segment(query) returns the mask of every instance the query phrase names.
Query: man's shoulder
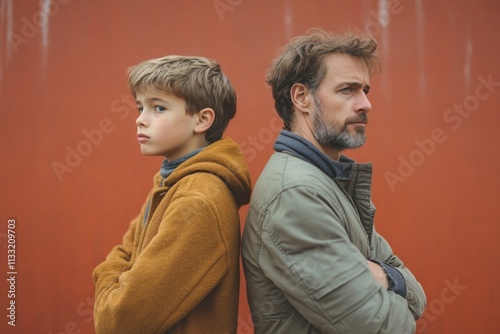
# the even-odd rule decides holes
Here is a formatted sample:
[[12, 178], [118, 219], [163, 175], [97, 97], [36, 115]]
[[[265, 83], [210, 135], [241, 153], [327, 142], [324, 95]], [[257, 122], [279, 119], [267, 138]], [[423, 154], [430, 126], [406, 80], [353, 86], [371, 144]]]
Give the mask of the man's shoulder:
[[310, 163], [287, 152], [275, 152], [271, 157], [259, 177], [259, 180], [263, 179], [266, 183], [271, 179], [276, 182], [277, 180], [282, 187], [291, 187], [301, 185], [305, 186], [317, 183], [323, 184], [326, 181], [333, 182], [330, 178], [317, 167]]
[[284, 192], [293, 191], [296, 189], [304, 189], [308, 188], [317, 191], [327, 191], [324, 187], [330, 187], [335, 182], [318, 168], [312, 164], [286, 152], [277, 152], [272, 155], [259, 177], [255, 185], [252, 196], [252, 201], [254, 205], [260, 206], [260, 204], [268, 203]]

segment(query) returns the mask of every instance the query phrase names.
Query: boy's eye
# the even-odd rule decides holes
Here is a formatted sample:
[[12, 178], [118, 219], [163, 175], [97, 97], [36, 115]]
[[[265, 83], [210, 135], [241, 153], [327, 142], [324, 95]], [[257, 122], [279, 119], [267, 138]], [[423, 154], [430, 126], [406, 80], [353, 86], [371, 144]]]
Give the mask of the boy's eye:
[[154, 110], [157, 112], [161, 112], [166, 110], [164, 107], [160, 106], [154, 106]]
[[142, 113], [143, 109], [143, 107], [141, 106], [137, 106], [138, 112], [141, 113]]

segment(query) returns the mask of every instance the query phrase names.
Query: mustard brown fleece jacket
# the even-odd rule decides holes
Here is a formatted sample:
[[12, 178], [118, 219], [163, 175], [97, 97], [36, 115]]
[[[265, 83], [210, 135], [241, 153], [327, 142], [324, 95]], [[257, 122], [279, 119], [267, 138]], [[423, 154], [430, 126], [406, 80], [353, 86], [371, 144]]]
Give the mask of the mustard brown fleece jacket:
[[154, 177], [154, 185], [140, 213], [131, 223], [121, 245], [114, 247], [105, 260], [94, 269], [93, 276], [96, 289], [94, 313], [96, 334], [203, 333], [236, 333], [237, 327], [240, 273], [239, 266], [240, 234], [239, 207], [249, 202], [251, 187], [249, 171], [238, 145], [230, 139], [222, 139], [210, 145], [178, 166], [163, 182], [159, 172]]

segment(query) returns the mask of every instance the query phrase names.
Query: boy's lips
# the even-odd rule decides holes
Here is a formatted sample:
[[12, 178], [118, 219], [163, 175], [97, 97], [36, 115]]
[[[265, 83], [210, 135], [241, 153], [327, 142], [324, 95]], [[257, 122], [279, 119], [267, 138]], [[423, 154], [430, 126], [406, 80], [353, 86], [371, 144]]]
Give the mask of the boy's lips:
[[139, 133], [137, 136], [138, 141], [140, 142], [144, 142], [148, 140], [149, 139], [151, 138], [143, 134]]

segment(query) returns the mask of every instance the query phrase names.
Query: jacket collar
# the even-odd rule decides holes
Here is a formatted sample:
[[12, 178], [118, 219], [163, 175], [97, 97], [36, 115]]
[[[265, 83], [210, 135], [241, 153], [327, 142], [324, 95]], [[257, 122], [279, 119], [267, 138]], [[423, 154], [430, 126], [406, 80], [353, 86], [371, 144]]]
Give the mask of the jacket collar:
[[232, 192], [237, 203], [240, 206], [248, 203], [251, 191], [251, 184], [250, 175], [247, 164], [241, 152], [239, 145], [229, 138], [224, 138], [210, 144], [199, 151], [185, 157], [186, 159], [180, 162], [180, 164], [172, 170], [165, 179], [159, 171], [154, 177], [155, 191], [160, 192], [165, 192], [186, 176], [196, 173], [207, 173], [212, 174], [220, 178]]
[[160, 174], [163, 178], [162, 182], [181, 164], [201, 151], [204, 147], [201, 147], [178, 159], [172, 161], [168, 161], [166, 158], [163, 162], [160, 170]]
[[322, 152], [306, 139], [298, 135], [286, 130], [282, 130], [274, 145], [274, 150], [278, 152], [287, 152], [299, 158], [316, 166], [326, 174], [333, 179], [348, 180], [352, 177], [354, 160], [342, 155], [338, 161], [331, 160], [327, 155]]

